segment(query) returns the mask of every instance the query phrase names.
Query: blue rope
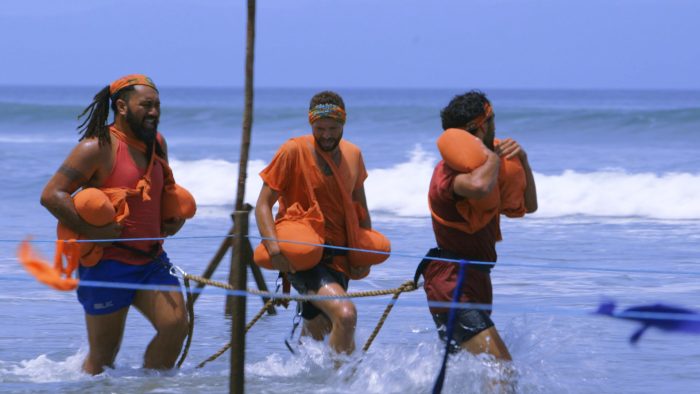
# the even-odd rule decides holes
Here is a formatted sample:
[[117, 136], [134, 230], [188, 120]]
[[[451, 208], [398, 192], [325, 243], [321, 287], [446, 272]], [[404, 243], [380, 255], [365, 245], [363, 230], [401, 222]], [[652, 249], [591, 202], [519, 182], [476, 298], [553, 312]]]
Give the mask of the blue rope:
[[[76, 243], [103, 243], [116, 242], [139, 241], [155, 241], [174, 240], [197, 239], [208, 239], [233, 238], [237, 236], [234, 234], [227, 234], [227, 235], [197, 236], [186, 236], [164, 237], [140, 238], [125, 238], [103, 239], [81, 239], [72, 241]], [[27, 239], [28, 242], [33, 243], [54, 243], [58, 240], [32, 239]], [[25, 240], [0, 239], [0, 242], [20, 243]]]
[[[449, 312], [446, 333], [446, 343], [441, 367], [433, 388], [433, 394], [440, 394], [442, 390], [446, 372], [448, 358], [450, 353], [450, 349], [452, 345], [452, 337], [454, 330], [456, 314], [457, 314], [457, 309], [451, 307]], [[466, 269], [467, 261], [461, 260], [456, 286], [453, 292], [452, 303], [455, 304], [459, 303], [459, 300], [462, 288], [466, 275]]]
[[[554, 269], [583, 272], [606, 272], [640, 274], [656, 274], [700, 276], [700, 271], [692, 271], [672, 272], [661, 270], [640, 270], [620, 268], [596, 267], [576, 267], [560, 265], [555, 265], [531, 264], [500, 262], [499, 265], [509, 267], [519, 267], [539, 269]], [[266, 237], [248, 235], [248, 239], [274, 240], [284, 243], [289, 243], [321, 247], [325, 248], [381, 254], [399, 257], [404, 257], [419, 260], [426, 258], [435, 261], [450, 263], [460, 263], [461, 260], [437, 257], [420, 256], [416, 255], [393, 252], [385, 252], [356, 248], [310, 243], [300, 241], [277, 239]], [[237, 236], [228, 234], [226, 235], [196, 236], [145, 238], [95, 239], [97, 240], [77, 240], [74, 242], [83, 243], [140, 241], [157, 240], [213, 239], [230, 238]], [[470, 264], [481, 265], [492, 267], [497, 263], [493, 262], [470, 261]], [[55, 243], [57, 240], [27, 240], [32, 243]], [[0, 242], [6, 242], [19, 243], [21, 240], [0, 239]]]

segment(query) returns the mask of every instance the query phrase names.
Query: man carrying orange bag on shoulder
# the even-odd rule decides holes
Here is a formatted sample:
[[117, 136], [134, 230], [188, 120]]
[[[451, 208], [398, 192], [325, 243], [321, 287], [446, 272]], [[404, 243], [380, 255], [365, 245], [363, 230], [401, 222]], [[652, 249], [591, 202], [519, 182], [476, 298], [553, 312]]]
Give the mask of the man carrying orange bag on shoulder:
[[[441, 113], [443, 132], [437, 142], [443, 160], [436, 165], [429, 187], [429, 200], [434, 234], [438, 247], [430, 250], [426, 259], [420, 265], [415, 277], [425, 276], [424, 288], [429, 302], [444, 302], [455, 301], [482, 305], [463, 309], [454, 309], [454, 331], [448, 339], [449, 308], [431, 305], [430, 310], [442, 340], [448, 342], [450, 351], [466, 350], [475, 354], [486, 353], [500, 360], [511, 361], [511, 356], [490, 317], [493, 294], [490, 273], [493, 263], [497, 261], [496, 243], [501, 240], [500, 215], [519, 217], [537, 210], [537, 197], [534, 179], [525, 151], [515, 140], [507, 139], [499, 142], [495, 137], [495, 115], [490, 102], [482, 92], [472, 91], [454, 97]], [[460, 265], [443, 261], [431, 260], [430, 257], [473, 262], [459, 275]], [[464, 278], [462, 287], [456, 291], [460, 276]]]
[[[308, 115], [313, 134], [291, 139], [283, 144], [270, 163], [260, 174], [264, 181], [255, 210], [258, 228], [264, 239], [255, 252], [255, 262], [261, 266], [286, 273], [292, 285], [301, 294], [331, 296], [346, 295], [349, 279], [359, 279], [368, 275], [370, 265], [384, 262], [390, 249], [388, 240], [372, 229], [363, 184], [367, 174], [360, 150], [357, 146], [342, 139], [346, 115], [344, 102], [336, 92], [324, 91], [312, 96]], [[357, 317], [355, 305], [347, 299], [328, 299], [301, 303], [301, 314], [304, 319], [303, 334], [320, 341], [328, 333], [330, 347], [338, 353], [352, 353], [355, 348], [354, 336]], [[319, 244], [377, 250], [385, 254], [361, 253], [339, 249], [318, 247]], [[277, 220], [273, 219], [272, 208], [279, 201]], [[284, 240], [300, 241], [290, 243]]]

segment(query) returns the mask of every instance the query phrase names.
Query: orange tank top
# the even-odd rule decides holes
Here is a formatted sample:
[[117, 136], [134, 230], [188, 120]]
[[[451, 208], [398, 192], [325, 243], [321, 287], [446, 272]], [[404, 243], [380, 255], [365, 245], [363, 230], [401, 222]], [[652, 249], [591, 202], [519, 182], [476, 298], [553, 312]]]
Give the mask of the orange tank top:
[[[161, 237], [161, 199], [164, 183], [163, 167], [156, 159], [151, 175], [150, 201], [143, 201], [142, 196], [127, 197], [127, 203], [129, 207], [130, 213], [123, 223], [123, 229], [120, 238], [156, 238]], [[102, 187], [107, 188], [134, 188], [139, 180], [146, 173], [146, 168], [139, 168], [134, 161], [129, 152], [128, 146], [122, 140], [117, 140], [118, 145], [112, 170]], [[140, 265], [149, 262], [152, 258], [121, 248], [111, 246], [104, 249], [103, 259], [116, 260], [127, 264]], [[130, 247], [139, 249], [152, 255], [162, 253], [162, 241], [126, 241], [122, 243]]]

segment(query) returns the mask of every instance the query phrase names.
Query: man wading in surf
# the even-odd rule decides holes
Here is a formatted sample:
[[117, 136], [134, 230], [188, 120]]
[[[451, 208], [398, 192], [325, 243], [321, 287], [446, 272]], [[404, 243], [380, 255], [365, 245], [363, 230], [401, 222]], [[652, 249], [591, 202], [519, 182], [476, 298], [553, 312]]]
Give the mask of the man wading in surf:
[[[276, 241], [281, 230], [277, 226], [281, 219], [321, 225], [314, 230], [310, 224], [308, 232], [317, 232], [318, 242], [341, 247], [353, 246], [349, 240], [372, 225], [368, 214], [363, 183], [367, 174], [360, 150], [357, 146], [342, 139], [346, 117], [344, 101], [337, 93], [325, 91], [317, 94], [311, 99], [308, 116], [313, 134], [291, 139], [283, 144], [270, 163], [260, 174], [264, 182], [255, 210], [258, 227], [262, 236], [267, 238], [256, 251], [256, 263], [261, 253], [268, 261], [268, 267], [285, 273], [299, 294], [330, 296], [346, 296], [349, 279], [359, 279], [368, 275], [369, 267], [354, 264], [367, 262], [361, 258], [353, 260], [352, 252], [339, 249], [327, 248], [303, 270], [294, 268], [297, 261], [284, 248], [290, 244]], [[357, 315], [355, 305], [349, 299], [328, 299], [300, 303], [304, 324], [302, 333], [320, 341], [328, 333], [330, 347], [338, 353], [352, 353], [356, 347], [354, 337]], [[278, 223], [273, 220], [272, 209], [279, 202]]]
[[[65, 226], [76, 233], [90, 239], [141, 238], [156, 238], [177, 233], [186, 220], [176, 217], [166, 221], [161, 214], [161, 197], [167, 196], [167, 186], [174, 183], [167, 161], [167, 146], [157, 130], [160, 113], [159, 93], [151, 79], [143, 75], [135, 74], [118, 79], [100, 91], [82, 115], [89, 114], [82, 126], [80, 141], [46, 185], [41, 197], [41, 203]], [[161, 245], [163, 241], [133, 241], [114, 243], [104, 247], [100, 260], [88, 263], [82, 259], [79, 274], [81, 281], [123, 282], [145, 285], [175, 285], [174, 291], [158, 291], [82, 286], [78, 287], [78, 298], [84, 308], [89, 344], [89, 352], [82, 367], [89, 374], [99, 374], [107, 367], [112, 367], [121, 343], [129, 306], [134, 305], [151, 323], [157, 332], [144, 354], [144, 368], [167, 369], [173, 367], [188, 331], [187, 315], [182, 294], [178, 291], [179, 281], [169, 273], [170, 262]], [[78, 215], [71, 196], [78, 188], [97, 188], [109, 194], [111, 190], [129, 190], [137, 193], [126, 198], [130, 214], [121, 224], [113, 223], [102, 226], [91, 225]], [[111, 99], [114, 123], [107, 126]]]
[[[430, 250], [427, 256], [478, 262], [497, 262], [496, 242], [501, 240], [500, 213], [510, 217], [521, 217], [538, 209], [535, 183], [525, 150], [515, 141], [509, 138], [499, 141], [495, 140], [495, 115], [488, 99], [478, 90], [454, 97], [441, 113], [442, 126], [445, 131], [437, 143], [443, 158], [436, 166], [429, 187], [429, 199], [434, 233], [438, 247]], [[490, 318], [493, 293], [490, 274], [492, 264], [468, 264], [458, 302], [480, 304], [479, 308], [454, 310], [456, 320], [451, 338], [447, 338], [448, 308], [431, 306], [430, 310], [442, 340], [451, 342], [451, 351], [463, 349], [475, 354], [488, 353], [499, 359], [509, 361], [511, 356]], [[460, 264], [425, 259], [418, 268], [425, 278], [424, 287], [428, 301], [452, 302]], [[459, 148], [460, 141], [466, 141], [475, 147], [470, 151]]]

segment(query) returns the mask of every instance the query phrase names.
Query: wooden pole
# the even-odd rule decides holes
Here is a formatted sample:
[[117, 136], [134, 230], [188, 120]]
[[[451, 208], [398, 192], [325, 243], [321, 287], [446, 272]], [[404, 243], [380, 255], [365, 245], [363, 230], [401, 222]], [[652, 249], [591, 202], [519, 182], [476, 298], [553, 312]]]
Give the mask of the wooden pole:
[[247, 40], [246, 47], [245, 82], [245, 86], [244, 90], [245, 98], [242, 129], [242, 138], [240, 151], [239, 172], [237, 194], [235, 209], [237, 211], [243, 210], [243, 206], [245, 193], [245, 184], [247, 176], [247, 166], [251, 137], [251, 133], [253, 117], [253, 78], [255, 27], [255, 18], [256, 0], [248, 0]]
[[[247, 9], [246, 61], [245, 66], [245, 100], [242, 127], [242, 136], [240, 152], [238, 186], [234, 217], [234, 230], [232, 262], [229, 280], [236, 290], [246, 291], [247, 271], [248, 263], [252, 257], [248, 254], [249, 249], [244, 247], [244, 242], [248, 242], [248, 232], [249, 210], [244, 210], [245, 184], [247, 176], [247, 166], [251, 136], [253, 113], [253, 76], [254, 54], [256, 0], [248, 0]], [[227, 297], [227, 311], [229, 302], [231, 306], [231, 357], [229, 389], [231, 393], [244, 394], [245, 331], [246, 309], [246, 297], [238, 296], [234, 297]]]
[[[236, 295], [227, 297], [226, 308], [231, 316], [231, 351], [229, 393], [244, 394], [245, 337], [246, 315], [246, 297], [240, 294]], [[231, 263], [231, 270], [229, 281], [235, 291], [245, 291], [247, 279], [247, 261], [251, 258], [244, 244], [248, 239], [241, 236], [233, 238], [233, 247]], [[235, 235], [247, 235], [248, 233], [249, 210], [234, 212], [235, 230]]]

